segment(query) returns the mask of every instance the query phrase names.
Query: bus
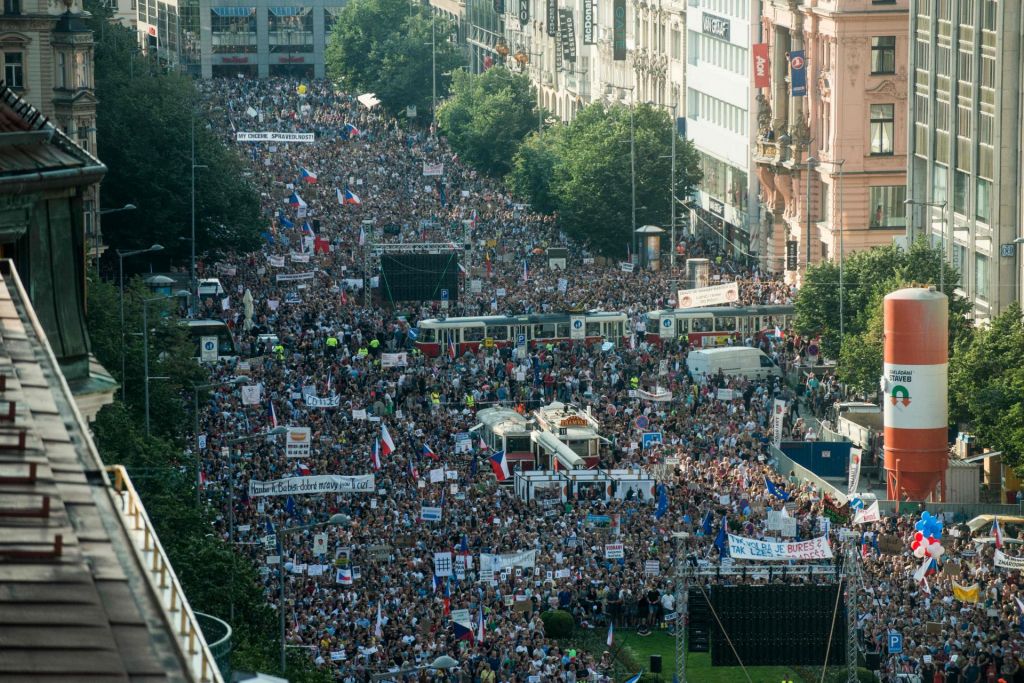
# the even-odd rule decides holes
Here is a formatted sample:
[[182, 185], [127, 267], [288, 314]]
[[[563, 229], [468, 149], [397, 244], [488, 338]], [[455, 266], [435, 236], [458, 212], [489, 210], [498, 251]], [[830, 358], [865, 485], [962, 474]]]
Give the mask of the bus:
[[203, 320], [192, 320], [182, 321], [183, 325], [187, 326], [189, 337], [193, 341], [194, 351], [194, 357], [198, 360], [203, 358], [203, 344], [204, 338], [212, 338], [216, 340], [216, 352], [218, 361], [236, 359], [238, 354], [234, 338], [225, 322], [218, 320], [207, 319]]
[[[587, 344], [612, 342], [618, 345], [628, 340], [626, 327], [627, 317], [624, 313], [592, 311], [576, 313], [533, 314], [516, 316], [488, 316], [428, 319], [419, 321], [415, 345], [427, 357], [437, 357], [443, 353], [460, 355], [468, 351], [475, 351], [480, 347], [509, 348], [521, 343], [529, 348], [564, 342], [581, 341]], [[574, 327], [578, 330], [575, 336], [571, 333]]]
[[752, 306], [734, 306], [655, 310], [646, 313], [647, 323], [646, 341], [656, 345], [667, 339], [678, 339], [685, 336], [693, 346], [698, 347], [725, 345], [730, 340], [757, 339], [766, 334], [774, 334], [776, 328], [783, 330], [790, 328], [796, 315], [794, 305], [756, 305]]

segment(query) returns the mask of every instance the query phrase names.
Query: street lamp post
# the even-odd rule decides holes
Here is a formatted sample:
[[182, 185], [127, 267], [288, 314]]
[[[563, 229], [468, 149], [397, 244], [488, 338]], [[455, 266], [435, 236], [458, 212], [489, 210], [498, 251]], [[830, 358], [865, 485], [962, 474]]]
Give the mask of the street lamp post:
[[248, 376], [241, 375], [232, 379], [221, 382], [208, 383], [204, 384], [193, 384], [191, 388], [193, 392], [195, 453], [196, 457], [196, 503], [197, 509], [201, 504], [201, 466], [202, 460], [200, 456], [199, 441], [199, 430], [200, 426], [199, 417], [199, 408], [198, 395], [200, 390], [208, 389], [216, 387], [232, 385], [236, 386], [251, 380]]
[[[100, 223], [94, 217], [92, 228], [93, 232], [95, 256], [96, 260], [97, 272], [99, 268], [100, 248], [101, 244], [100, 235]], [[118, 208], [100, 209], [96, 214], [97, 218], [107, 215], [120, 212], [137, 210], [137, 206], [128, 202], [122, 207]]]
[[351, 518], [345, 514], [338, 513], [333, 515], [328, 519], [314, 524], [297, 526], [286, 529], [282, 528], [278, 533], [279, 560], [278, 564], [279, 586], [279, 628], [280, 650], [280, 669], [282, 673], [286, 673], [287, 661], [286, 663], [285, 592], [284, 565], [284, 537], [298, 532], [328, 526], [340, 526], [347, 527], [351, 522]]
[[190, 314], [194, 309], [195, 298], [197, 295], [196, 266], [196, 169], [206, 169], [207, 165], [196, 165], [195, 131], [195, 116], [193, 115], [191, 121], [191, 213], [190, 262], [190, 293], [189, 302]]
[[144, 374], [144, 417], [145, 433], [148, 438], [150, 435], [150, 408], [149, 385], [150, 380], [159, 378], [151, 378], [149, 374], [148, 341], [148, 304], [159, 301], [166, 301], [170, 299], [170, 296], [162, 296], [142, 300], [143, 316], [143, 352]]
[[123, 251], [116, 251], [119, 261], [119, 293], [120, 315], [121, 345], [121, 383], [122, 401], [125, 397], [125, 331], [124, 308], [124, 293], [123, 262], [124, 258], [140, 254], [161, 251], [163, 250], [163, 246], [158, 244], [154, 244], [147, 249]]
[[[947, 262], [952, 262], [951, 254], [947, 254], [946, 239], [946, 211], [947, 203], [944, 199], [942, 202], [928, 202], [918, 201], [911, 199], [906, 199], [903, 204], [912, 208], [912, 215], [914, 206], [920, 206], [932, 208], [939, 208], [941, 212], [940, 221], [940, 236], [942, 259], [940, 266], [940, 291], [945, 295], [944, 278], [945, 266]], [[952, 246], [952, 240], [950, 240], [950, 249]], [[911, 221], [913, 224], [913, 215]]]
[[818, 162], [813, 156], [807, 158], [806, 162], [807, 178], [806, 201], [806, 251], [805, 277], [811, 263], [811, 243], [812, 229], [811, 204], [812, 170]]

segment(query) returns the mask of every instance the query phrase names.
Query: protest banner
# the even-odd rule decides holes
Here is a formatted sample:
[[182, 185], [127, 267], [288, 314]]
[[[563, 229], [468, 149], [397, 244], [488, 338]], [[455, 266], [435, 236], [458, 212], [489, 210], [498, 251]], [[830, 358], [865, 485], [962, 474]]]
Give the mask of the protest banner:
[[511, 567], [527, 567], [531, 568], [535, 566], [537, 553], [536, 549], [514, 553], [504, 554], [493, 554], [481, 553], [480, 558], [480, 565], [481, 571], [488, 572], [488, 571], [499, 572]]
[[280, 273], [275, 276], [276, 282], [287, 282], [311, 280], [315, 277], [315, 272], [309, 271], [311, 272], [293, 273]]
[[250, 480], [248, 491], [250, 497], [278, 496], [285, 495], [307, 494], [312, 495], [330, 493], [372, 493], [375, 488], [375, 478], [373, 474], [348, 476], [336, 475], [318, 475], [266, 481]]
[[315, 141], [315, 133], [278, 132], [271, 132], [267, 131], [259, 132], [242, 132], [236, 132], [236, 142], [294, 142], [311, 143]]
[[729, 283], [727, 284], [677, 291], [677, 308], [682, 309], [736, 303], [739, 299], [738, 283]]
[[408, 355], [405, 351], [400, 353], [382, 353], [380, 368], [405, 367], [408, 365]]
[[311, 442], [312, 436], [310, 427], [289, 427], [286, 439], [286, 458], [306, 458], [310, 456], [311, 452]]
[[1024, 558], [1014, 557], [1009, 556], [997, 549], [995, 552], [995, 565], [1004, 568], [1020, 570], [1024, 569]]
[[826, 537], [822, 537], [800, 542], [779, 542], [761, 541], [729, 534], [729, 555], [734, 559], [765, 560], [798, 560], [831, 559], [833, 555]]

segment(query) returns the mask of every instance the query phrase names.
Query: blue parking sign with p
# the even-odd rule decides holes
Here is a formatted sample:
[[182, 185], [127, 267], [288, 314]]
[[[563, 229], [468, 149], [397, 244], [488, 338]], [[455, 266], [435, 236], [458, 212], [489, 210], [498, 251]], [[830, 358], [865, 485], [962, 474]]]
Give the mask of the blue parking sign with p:
[[902, 634], [889, 632], [888, 637], [888, 650], [890, 654], [900, 654], [903, 650], [903, 638]]
[[518, 334], [516, 341], [516, 345], [520, 347], [526, 347], [526, 334]]
[[449, 290], [447, 289], [441, 289], [440, 292], [440, 297], [442, 301], [448, 301], [449, 299]]

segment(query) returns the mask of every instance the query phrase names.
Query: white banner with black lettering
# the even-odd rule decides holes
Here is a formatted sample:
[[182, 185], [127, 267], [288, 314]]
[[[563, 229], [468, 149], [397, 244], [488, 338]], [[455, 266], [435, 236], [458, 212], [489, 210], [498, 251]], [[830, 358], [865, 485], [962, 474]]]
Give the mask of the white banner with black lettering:
[[340, 404], [340, 395], [334, 395], [322, 398], [311, 394], [304, 394], [303, 399], [307, 406], [314, 408], [338, 408]]
[[735, 303], [739, 300], [738, 283], [729, 283], [727, 284], [677, 291], [677, 308], [682, 309]]
[[266, 481], [250, 480], [248, 492], [250, 497], [259, 497], [304, 494], [310, 495], [330, 493], [372, 493], [375, 489], [375, 476], [371, 474], [350, 476], [334, 475], [320, 475], [301, 477], [293, 477], [285, 479]]
[[531, 568], [535, 566], [537, 550], [530, 550], [516, 553], [504, 554], [491, 554], [481, 553], [480, 558], [480, 567], [482, 572], [499, 572], [512, 567], [526, 567]]
[[734, 559], [765, 560], [800, 560], [831, 559], [833, 555], [827, 540], [824, 536], [806, 541], [798, 542], [778, 542], [764, 541], [736, 536], [729, 533], [729, 555]]
[[996, 566], [1011, 569], [1024, 570], [1024, 558], [1008, 556], [1000, 550], [996, 549], [994, 559]]
[[311, 280], [315, 277], [315, 272], [303, 272], [301, 273], [292, 273], [288, 274], [282, 273], [275, 275], [276, 282], [299, 281]]
[[315, 141], [315, 133], [275, 132], [236, 132], [236, 142], [308, 142], [310, 143]]

